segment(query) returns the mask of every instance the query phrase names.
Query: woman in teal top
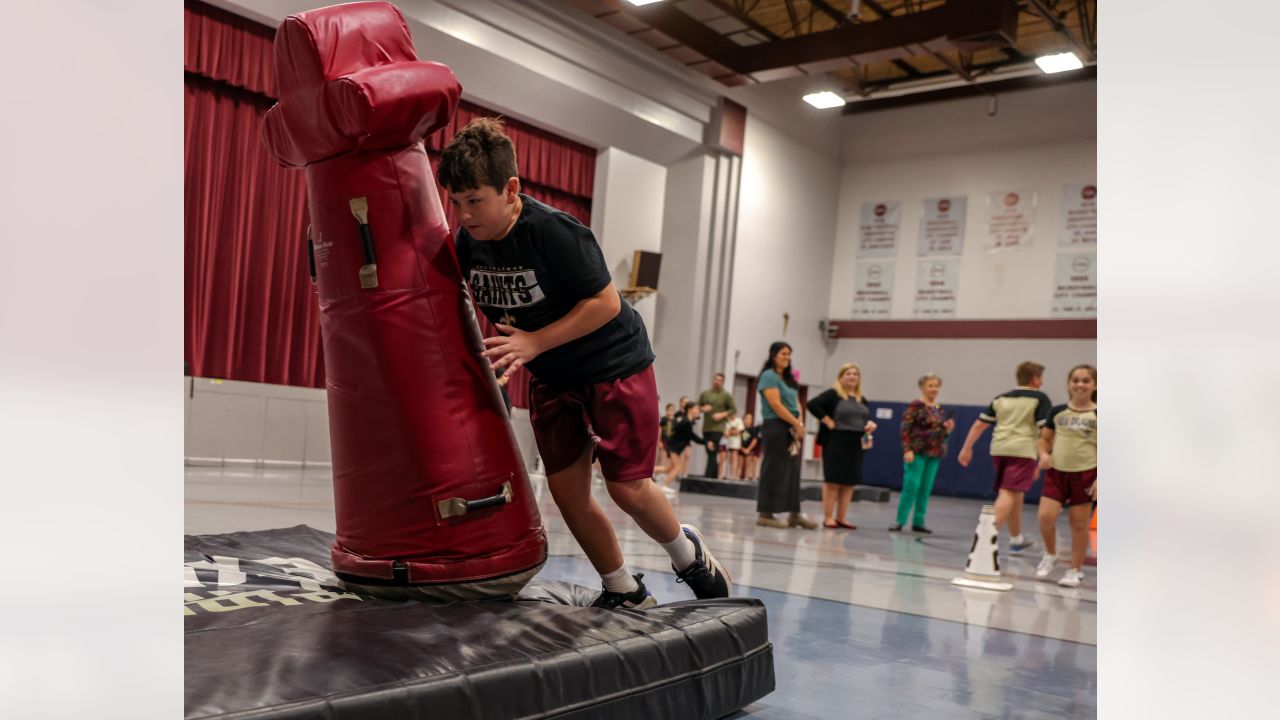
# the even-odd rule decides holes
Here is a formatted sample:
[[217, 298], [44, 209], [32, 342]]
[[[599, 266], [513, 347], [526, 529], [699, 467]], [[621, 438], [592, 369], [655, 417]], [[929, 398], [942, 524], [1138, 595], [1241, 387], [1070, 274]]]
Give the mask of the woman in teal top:
[[[817, 524], [800, 514], [800, 475], [802, 458], [800, 452], [791, 453], [793, 443], [802, 443], [805, 432], [799, 406], [798, 384], [793, 375], [791, 365], [791, 348], [787, 343], [779, 341], [772, 344], [758, 380], [757, 387], [763, 401], [761, 409], [762, 418], [761, 435], [763, 450], [757, 501], [757, 525], [782, 528], [797, 527], [808, 529], [816, 528]], [[774, 517], [779, 512], [789, 513], [787, 520]]]

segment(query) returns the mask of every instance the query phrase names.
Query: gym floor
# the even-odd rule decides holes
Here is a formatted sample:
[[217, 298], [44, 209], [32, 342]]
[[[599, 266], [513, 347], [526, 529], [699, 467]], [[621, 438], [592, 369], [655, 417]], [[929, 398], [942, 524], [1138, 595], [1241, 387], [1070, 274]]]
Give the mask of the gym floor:
[[[1039, 545], [1020, 559], [1001, 554], [1005, 577], [1015, 588], [1003, 593], [955, 588], [949, 581], [963, 569], [982, 502], [935, 496], [927, 520], [935, 535], [887, 533], [895, 515], [897, 494], [888, 503], [854, 502], [849, 517], [859, 530], [784, 530], [754, 526], [754, 501], [682, 492], [672, 499], [680, 519], [700, 527], [712, 550], [733, 575], [736, 595], [760, 598], [768, 608], [777, 690], [735, 717], [773, 720], [845, 717], [874, 718], [1091, 718], [1097, 715], [1097, 605], [1094, 567], [1086, 567], [1086, 583], [1072, 590], [1055, 585], [1065, 562], [1048, 581], [1036, 581], [1032, 572], [1041, 555]], [[331, 476], [327, 471], [187, 467], [185, 474], [185, 533], [204, 534], [305, 525], [334, 532]], [[645, 574], [645, 582], [661, 602], [690, 599], [689, 590], [675, 581], [665, 554], [612, 505], [599, 481], [594, 491], [616, 525], [630, 567]], [[551, 557], [540, 576], [598, 588], [599, 580], [567, 531], [540, 477], [533, 478], [549, 536]], [[1034, 505], [1024, 510], [1023, 533], [1038, 538]], [[1059, 551], [1070, 547], [1065, 515], [1059, 522]], [[805, 513], [820, 519], [820, 503], [806, 502]]]

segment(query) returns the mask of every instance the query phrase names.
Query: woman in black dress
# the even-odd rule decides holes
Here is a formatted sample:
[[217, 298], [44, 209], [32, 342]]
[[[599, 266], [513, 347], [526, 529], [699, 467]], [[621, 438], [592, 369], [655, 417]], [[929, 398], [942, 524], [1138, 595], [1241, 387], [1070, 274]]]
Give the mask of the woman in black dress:
[[810, 412], [821, 423], [816, 443], [822, 446], [824, 481], [823, 491], [824, 527], [856, 529], [855, 525], [847, 522], [845, 518], [855, 485], [861, 484], [863, 451], [870, 447], [870, 439], [877, 426], [870, 418], [870, 411], [862, 392], [860, 367], [852, 363], [845, 363], [840, 369], [833, 387], [816, 396], [806, 404]]

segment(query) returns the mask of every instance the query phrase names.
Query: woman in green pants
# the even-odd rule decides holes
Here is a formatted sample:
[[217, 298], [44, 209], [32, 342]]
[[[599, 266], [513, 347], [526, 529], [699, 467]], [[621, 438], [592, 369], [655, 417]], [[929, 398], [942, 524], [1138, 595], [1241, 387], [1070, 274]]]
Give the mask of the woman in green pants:
[[895, 524], [890, 527], [890, 531], [901, 531], [909, 515], [913, 515], [911, 530], [929, 535], [932, 531], [924, 523], [928, 502], [940, 462], [945, 453], [946, 439], [955, 426], [954, 420], [946, 418], [936, 400], [942, 381], [935, 373], [923, 375], [918, 382], [922, 397], [911, 402], [904, 411], [901, 423], [901, 436], [904, 465], [904, 477]]

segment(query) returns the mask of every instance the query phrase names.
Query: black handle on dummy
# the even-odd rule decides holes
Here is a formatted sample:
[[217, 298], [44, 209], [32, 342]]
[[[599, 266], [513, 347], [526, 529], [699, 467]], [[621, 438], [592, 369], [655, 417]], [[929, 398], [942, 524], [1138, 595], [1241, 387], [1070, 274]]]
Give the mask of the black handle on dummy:
[[366, 265], [375, 264], [376, 262], [375, 250], [370, 228], [368, 224], [361, 223], [359, 226], [362, 244], [364, 260]]
[[504, 492], [500, 492], [499, 494], [486, 498], [466, 502], [466, 507], [468, 511], [481, 509], [506, 504], [510, 499], [508, 495]]

